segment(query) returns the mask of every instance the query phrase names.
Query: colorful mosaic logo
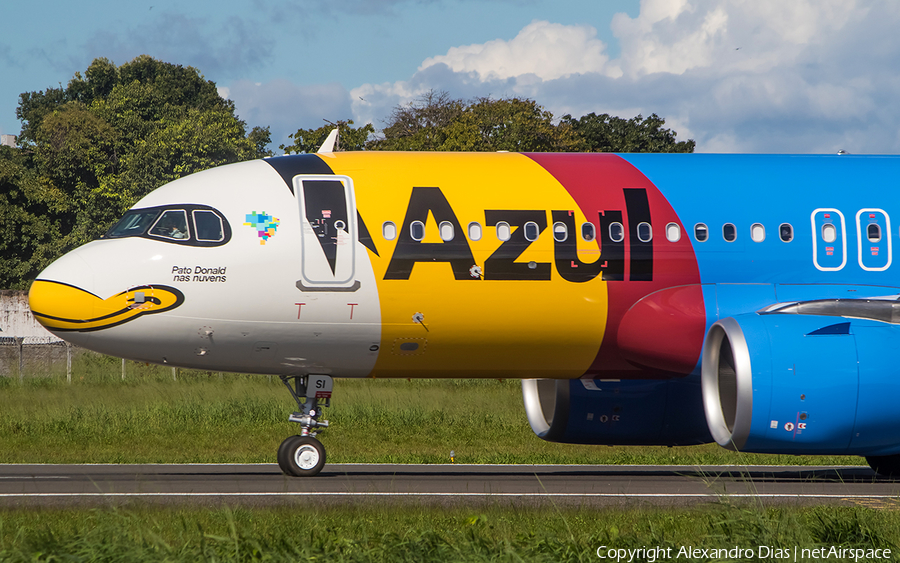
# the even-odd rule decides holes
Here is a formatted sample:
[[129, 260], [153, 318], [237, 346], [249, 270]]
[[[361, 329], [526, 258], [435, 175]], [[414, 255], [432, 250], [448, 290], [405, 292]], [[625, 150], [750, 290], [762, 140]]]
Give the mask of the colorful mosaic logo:
[[260, 239], [260, 244], [264, 245], [269, 238], [275, 235], [280, 220], [264, 212], [258, 213], [255, 211], [245, 216], [246, 221], [243, 225], [255, 228]]

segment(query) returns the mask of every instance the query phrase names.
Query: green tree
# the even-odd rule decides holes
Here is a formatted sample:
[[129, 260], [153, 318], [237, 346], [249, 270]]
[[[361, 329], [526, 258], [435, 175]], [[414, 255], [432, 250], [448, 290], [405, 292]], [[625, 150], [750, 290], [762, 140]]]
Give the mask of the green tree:
[[247, 136], [247, 137], [251, 144], [255, 159], [272, 156], [273, 152], [268, 149], [268, 145], [272, 142], [270, 129], [267, 125], [266, 127], [255, 126]]
[[141, 196], [161, 185], [190, 174], [224, 164], [256, 158], [257, 147], [249, 139], [245, 139], [242, 124], [229, 112], [221, 110], [207, 110], [189, 109], [181, 113], [162, 119], [154, 130], [138, 143], [123, 159], [123, 172], [116, 180], [134, 196]]
[[95, 59], [83, 74], [77, 72], [67, 86], [21, 94], [17, 114], [22, 123], [18, 149], [5, 150], [2, 175], [4, 200], [0, 201], [0, 230], [5, 236], [1, 250], [18, 248], [21, 256], [0, 268], [0, 278], [7, 287], [19, 286], [37, 269], [65, 251], [99, 236], [129, 207], [156, 187], [182, 176], [214, 166], [271, 155], [266, 148], [272, 139], [268, 128], [255, 127], [248, 135], [245, 123], [236, 117], [233, 103], [220, 97], [215, 84], [202, 76], [196, 69], [159, 61], [144, 55], [117, 67], [107, 59]]
[[554, 126], [552, 113], [545, 110], [533, 100], [514, 98], [496, 100], [488, 98], [480, 98], [471, 103], [449, 127], [446, 141], [443, 143], [442, 150], [463, 151], [563, 152], [577, 151], [581, 149], [580, 139], [575, 135], [569, 126]]
[[348, 120], [346, 121], [339, 121], [335, 124], [330, 124], [314, 129], [299, 129], [288, 137], [295, 141], [290, 145], [280, 145], [280, 149], [289, 153], [315, 153], [336, 126], [339, 130], [339, 137], [337, 150], [348, 151], [364, 150], [370, 135], [374, 134], [374, 127], [370, 123], [357, 128], [352, 127], [355, 121]]
[[419, 151], [441, 151], [447, 139], [448, 129], [461, 116], [467, 105], [461, 100], [451, 98], [447, 92], [436, 92], [432, 90], [408, 104], [396, 106], [392, 111], [382, 132], [382, 138], [371, 142], [366, 148], [378, 150]]
[[584, 150], [590, 152], [643, 152], [666, 153], [691, 153], [696, 146], [694, 140], [676, 141], [676, 132], [663, 128], [665, 120], [654, 113], [645, 119], [640, 114], [630, 120], [604, 114], [598, 115], [591, 113], [576, 119], [567, 114], [563, 117], [560, 124], [570, 126], [584, 141]]
[[34, 161], [38, 172], [53, 182], [71, 196], [77, 196], [78, 192], [96, 188], [99, 184], [99, 178], [116, 172], [117, 133], [107, 122], [90, 111], [81, 102], [69, 102], [43, 118], [35, 134]]
[[71, 100], [67, 98], [66, 90], [62, 88], [49, 88], [40, 92], [28, 92], [20, 94], [19, 101], [16, 111], [16, 116], [22, 123], [22, 128], [17, 138], [18, 143], [24, 147], [35, 141], [37, 128], [40, 124], [44, 116]]
[[494, 99], [478, 98], [467, 102], [452, 98], [445, 92], [432, 91], [407, 104], [396, 106], [387, 121], [381, 138], [369, 143], [366, 148], [377, 150], [448, 151], [588, 152], [693, 152], [694, 140], [675, 141], [676, 133], [663, 127], [665, 120], [654, 114], [646, 118], [639, 116], [629, 119], [591, 113], [577, 119], [567, 114], [555, 125], [553, 115], [533, 100], [521, 98]]
[[383, 132], [383, 138], [370, 143], [369, 148], [379, 150], [489, 151], [552, 152], [581, 150], [581, 141], [568, 126], [554, 126], [552, 113], [545, 110], [533, 100], [516, 98], [499, 99], [479, 98], [468, 102], [452, 99], [444, 92], [429, 92], [414, 102], [395, 108]]
[[34, 170], [48, 188], [64, 197], [52, 212], [53, 220], [61, 234], [61, 240], [56, 241], [64, 249], [85, 242], [98, 234], [95, 216], [100, 210], [121, 211], [121, 206], [97, 200], [96, 195], [104, 182], [118, 171], [117, 144], [118, 136], [116, 131], [105, 121], [89, 111], [81, 102], [68, 102], [42, 119], [36, 131], [32, 159]]
[[53, 219], [55, 212], [66, 207], [66, 196], [46, 184], [33, 169], [28, 166], [27, 158], [22, 151], [8, 147], [0, 147], [0, 287], [14, 289], [24, 289], [31, 280], [57, 256], [53, 246], [59, 237], [59, 226]]

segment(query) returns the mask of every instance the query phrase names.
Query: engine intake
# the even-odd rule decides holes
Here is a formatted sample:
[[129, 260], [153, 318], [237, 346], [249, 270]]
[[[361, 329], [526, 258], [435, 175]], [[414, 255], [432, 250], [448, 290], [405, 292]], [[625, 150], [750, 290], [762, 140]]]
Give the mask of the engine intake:
[[535, 434], [547, 441], [556, 442], [603, 445], [685, 445], [709, 442], [710, 438], [702, 412], [699, 378], [689, 376], [681, 379], [620, 381], [596, 380], [523, 380], [523, 396], [528, 420]]
[[769, 453], [883, 456], [900, 453], [900, 412], [894, 404], [900, 393], [900, 370], [887, 351], [895, 349], [900, 339], [900, 327], [875, 320], [796, 314], [761, 314], [753, 313], [723, 319], [713, 324], [705, 337], [701, 381], [704, 408], [710, 433], [719, 445], [734, 450]]
[[701, 385], [705, 415], [713, 438], [720, 446], [739, 451], [745, 445], [751, 429], [751, 418], [753, 406], [752, 371], [748, 346], [740, 325], [734, 318], [726, 318], [713, 324], [706, 336], [701, 362], [702, 368]]

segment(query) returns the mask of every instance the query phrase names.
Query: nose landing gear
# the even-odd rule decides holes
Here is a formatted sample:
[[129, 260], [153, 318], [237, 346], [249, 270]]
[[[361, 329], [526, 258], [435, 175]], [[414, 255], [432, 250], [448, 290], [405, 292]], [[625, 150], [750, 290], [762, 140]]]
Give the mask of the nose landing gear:
[[[319, 473], [325, 464], [326, 456], [324, 446], [315, 437], [321, 430], [330, 426], [327, 420], [320, 421], [321, 407], [329, 407], [333, 381], [330, 376], [316, 375], [308, 376], [279, 376], [283, 383], [288, 389], [298, 406], [298, 411], [289, 415], [289, 421], [298, 423], [301, 427], [300, 435], [291, 436], [284, 440], [279, 448], [277, 458], [279, 466], [285, 475], [298, 477], [313, 476]], [[325, 401], [320, 405], [320, 399]]]

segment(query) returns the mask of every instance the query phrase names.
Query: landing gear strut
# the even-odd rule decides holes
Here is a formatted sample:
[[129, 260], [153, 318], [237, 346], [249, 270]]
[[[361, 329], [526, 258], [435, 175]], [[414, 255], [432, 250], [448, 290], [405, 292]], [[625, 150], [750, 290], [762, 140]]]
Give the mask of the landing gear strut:
[[[327, 420], [320, 421], [321, 408], [330, 406], [330, 399], [334, 381], [330, 376], [316, 375], [307, 376], [279, 376], [283, 383], [288, 388], [299, 409], [289, 416], [289, 421], [298, 423], [301, 427], [300, 435], [291, 436], [284, 440], [279, 448], [277, 458], [279, 466], [287, 476], [313, 476], [319, 473], [324, 466], [326, 457], [324, 446], [315, 437], [321, 430], [330, 426]], [[320, 404], [321, 399], [325, 400]]]

